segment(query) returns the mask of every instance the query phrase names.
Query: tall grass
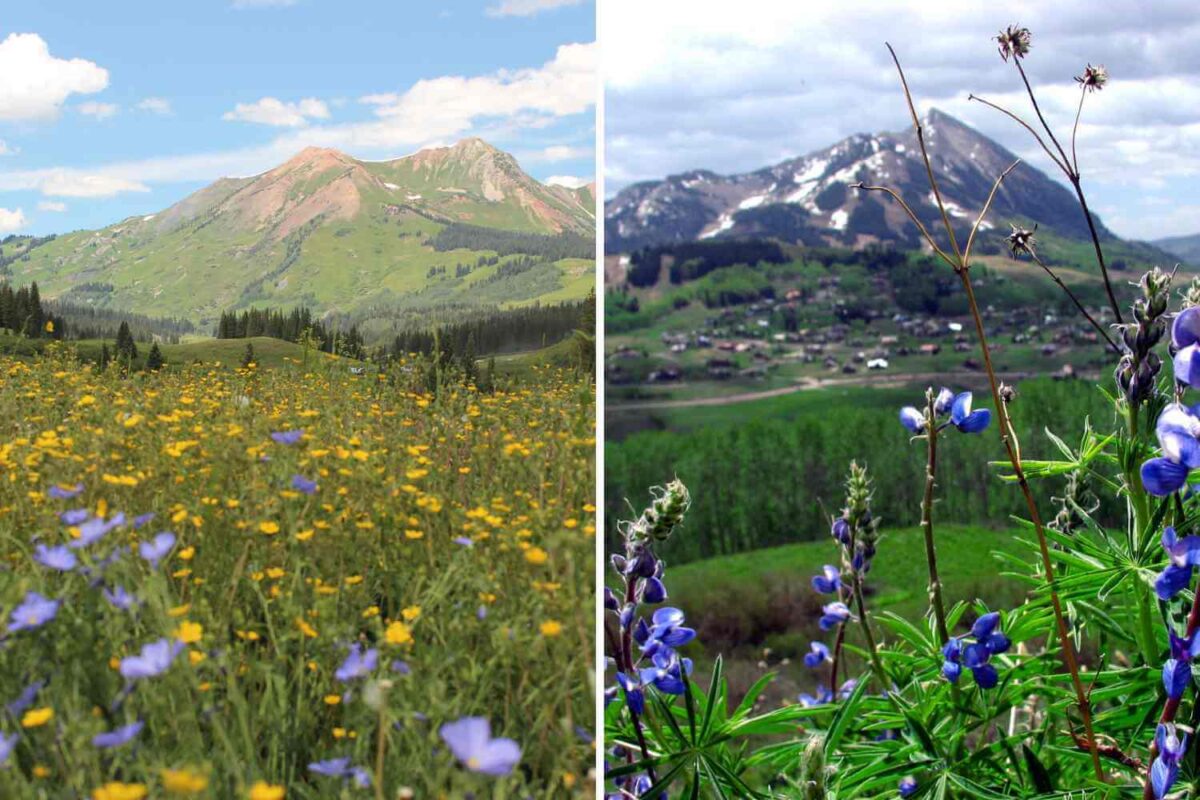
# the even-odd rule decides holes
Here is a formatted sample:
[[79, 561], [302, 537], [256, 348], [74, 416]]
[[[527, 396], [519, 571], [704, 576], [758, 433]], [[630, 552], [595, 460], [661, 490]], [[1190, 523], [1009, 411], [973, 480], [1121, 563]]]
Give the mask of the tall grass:
[[[0, 359], [0, 626], [29, 591], [61, 602], [57, 615], [27, 630], [0, 632], [0, 702], [28, 701], [0, 712], [0, 735], [17, 738], [0, 777], [0, 797], [160, 797], [172, 788], [211, 798], [281, 797], [265, 787], [279, 787], [289, 798], [487, 796], [496, 798], [586, 796], [591, 763], [594, 508], [592, 502], [594, 414], [591, 383], [560, 371], [537, 370], [530, 382], [489, 395], [452, 385], [433, 395], [409, 382], [422, 372], [401, 363], [393, 374], [356, 376], [339, 366], [236, 371], [194, 366], [126, 377], [113, 369], [101, 374], [60, 352], [32, 361]], [[439, 726], [466, 716], [489, 719], [493, 735], [515, 738], [523, 753], [512, 774], [489, 778], [456, 761], [439, 738]], [[80, 565], [61, 573], [35, 561], [36, 545], [76, 545], [79, 532], [56, 517], [71, 508], [106, 520], [123, 511], [127, 520], [92, 545], [70, 548]], [[186, 647], [158, 677], [129, 681], [121, 665], [156, 639]], [[366, 771], [374, 787], [313, 773], [308, 764], [342, 756]], [[140, 720], [145, 727], [126, 745], [102, 751], [92, 737]], [[335, 677], [353, 647], [378, 654], [360, 677]], [[141, 556], [140, 548], [168, 530], [176, 540], [157, 567]], [[137, 597], [126, 611], [106, 599], [119, 586]], [[79, 496], [55, 499], [50, 488], [78, 486]], [[294, 444], [272, 438], [281, 431], [303, 431]], [[135, 529], [133, 517], [149, 513], [155, 518]]]

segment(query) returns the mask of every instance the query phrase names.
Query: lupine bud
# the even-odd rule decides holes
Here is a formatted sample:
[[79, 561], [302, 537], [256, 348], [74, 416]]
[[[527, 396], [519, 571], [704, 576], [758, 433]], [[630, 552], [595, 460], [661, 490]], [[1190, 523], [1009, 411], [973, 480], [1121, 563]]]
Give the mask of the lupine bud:
[[642, 595], [642, 601], [646, 603], [656, 604], [664, 601], [667, 597], [667, 592], [664, 584], [659, 578], [653, 577], [649, 577], [643, 582]]
[[[1117, 386], [1130, 404], [1140, 404], [1153, 397], [1162, 359], [1152, 350], [1160, 341], [1166, 330], [1165, 316], [1168, 305], [1171, 275], [1156, 268], [1145, 273], [1139, 282], [1142, 296], [1134, 302], [1134, 321], [1121, 326], [1120, 335], [1124, 351], [1116, 369], [1115, 376]], [[1190, 353], [1176, 364], [1176, 378], [1188, 377], [1190, 373]], [[1185, 319], [1183, 333], [1190, 327], [1190, 321]], [[1176, 344], [1175, 348], [1185, 348], [1187, 344]]]
[[826, 785], [828, 774], [825, 757], [825, 739], [820, 733], [810, 736], [806, 745], [800, 754], [798, 783], [802, 800], [823, 800], [827, 796]]
[[615, 611], [619, 611], [619, 602], [614, 592], [609, 587], [605, 587], [604, 592], [604, 606], [606, 610]]

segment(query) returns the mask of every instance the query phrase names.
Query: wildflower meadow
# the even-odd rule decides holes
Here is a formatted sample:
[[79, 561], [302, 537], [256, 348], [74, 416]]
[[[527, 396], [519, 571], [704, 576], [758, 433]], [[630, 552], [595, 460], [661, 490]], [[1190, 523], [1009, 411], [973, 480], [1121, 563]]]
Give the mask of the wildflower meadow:
[[593, 733], [594, 389], [590, 375], [542, 366], [485, 392], [462, 380], [425, 381], [426, 371], [411, 361], [352, 369], [344, 359], [267, 368], [193, 364], [135, 373], [84, 364], [63, 344], [41, 356], [0, 363], [0, 797], [114, 800], [184, 796], [218, 798], [526, 798], [592, 796]]
[[[1028, 111], [1018, 111], [972, 94], [1025, 130], [1064, 177], [1089, 224], [1097, 271], [1116, 325], [1104, 326], [1082, 302], [1074, 303], [1109, 359], [1111, 372], [1086, 390], [1105, 398], [1102, 412], [1075, 419], [1074, 429], [1045, 432], [1059, 453], [1050, 460], [1024, 456], [1015, 421], [1027, 412], [1021, 392], [996, 377], [984, 311], [987, 286], [974, 283], [972, 251], [992, 201], [965, 221], [947, 208], [900, 61], [892, 52], [943, 227], [928, 231], [905, 197], [886, 186], [853, 185], [853, 190], [885, 192], [919, 229], [931, 254], [960, 282], [968, 301], [987, 397], [935, 384], [898, 408], [892, 435], [858, 442], [862, 455], [846, 466], [845, 496], [828, 498], [829, 562], [816, 576], [794, 576], [823, 598], [818, 624], [823, 636], [792, 669], [803, 671], [808, 689], [783, 705], [768, 708], [758, 699], [773, 677], [769, 672], [741, 696], [732, 697], [719, 659], [702, 665], [688, 614], [702, 610], [673, 606], [669, 566], [656, 552], [668, 538], [689, 536], [686, 515], [692, 496], [721, 489], [668, 481], [636, 519], [623, 522], [604, 599], [606, 644], [606, 790], [612, 799], [653, 798], [1184, 798], [1200, 793], [1200, 750], [1193, 741], [1200, 714], [1194, 671], [1200, 659], [1200, 595], [1193, 578], [1200, 559], [1200, 509], [1191, 473], [1200, 463], [1200, 280], [1158, 267], [1138, 277], [1133, 305], [1119, 302], [1085, 196], [1074, 144], [1089, 99], [1108, 84], [1105, 68], [1088, 64], [1074, 80], [1079, 104], [1073, 129], [1057, 132], [1046, 122], [1022, 62], [1037, 55], [1029, 29], [1012, 25], [994, 39]], [[968, 442], [990, 441], [988, 460], [994, 484], [1020, 498], [1013, 548], [1028, 547], [1027, 557], [995, 553], [996, 569], [1024, 582], [1028, 592], [1006, 608], [945, 592], [938, 553], [977, 545], [939, 530], [938, 508], [946, 471], [938, 457]], [[907, 618], [871, 608], [872, 565], [889, 558], [888, 525], [921, 525], [927, 573], [911, 577], [928, 588], [924, 614]], [[898, 449], [922, 466], [918, 507], [879, 508], [870, 469], [873, 452]], [[1007, 243], [1014, 257], [1055, 276], [1055, 266], [1041, 259], [1035, 232], [1014, 219]], [[1015, 164], [995, 177], [991, 199], [1002, 189]]]

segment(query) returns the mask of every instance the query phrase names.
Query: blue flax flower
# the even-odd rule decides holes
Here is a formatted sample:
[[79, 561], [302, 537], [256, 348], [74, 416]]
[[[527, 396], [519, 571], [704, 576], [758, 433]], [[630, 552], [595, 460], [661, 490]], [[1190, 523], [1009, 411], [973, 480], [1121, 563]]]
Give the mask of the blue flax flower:
[[139, 529], [153, 520], [156, 515], [152, 512], [136, 516], [131, 524], [134, 529]]
[[1156, 740], [1158, 754], [1151, 767], [1150, 775], [1155, 797], [1161, 800], [1171, 788], [1177, 778], [1180, 764], [1187, 748], [1188, 738], [1186, 734], [1180, 740], [1174, 723], [1160, 723], [1156, 730]]
[[292, 488], [305, 494], [312, 495], [316, 493], [318, 486], [317, 482], [310, 480], [299, 474], [294, 474], [291, 483]]
[[1146, 491], [1155, 496], [1165, 496], [1180, 489], [1185, 485], [1189, 472], [1200, 465], [1200, 418], [1195, 407], [1189, 408], [1177, 403], [1166, 406], [1157, 421], [1155, 432], [1162, 451], [1162, 456], [1147, 460], [1141, 467], [1141, 478]]
[[176, 543], [176, 536], [170, 532], [159, 532], [152, 540], [140, 543], [138, 550], [140, 556], [151, 564], [152, 568], [156, 568], [161, 560], [167, 556]]
[[50, 547], [40, 543], [35, 549], [33, 557], [36, 562], [47, 568], [62, 572], [72, 571], [77, 565], [77, 558], [68, 547], [62, 545]]
[[0, 766], [6, 765], [11, 756], [17, 742], [18, 738], [17, 734], [7, 735], [0, 733]]
[[339, 777], [344, 779], [353, 780], [358, 788], [369, 788], [371, 784], [371, 776], [364, 768], [351, 765], [349, 756], [311, 763], [308, 766], [308, 771], [330, 777]]
[[1164, 663], [1162, 670], [1163, 683], [1168, 697], [1176, 700], [1181, 698], [1191, 678], [1191, 661], [1200, 655], [1200, 635], [1194, 633], [1185, 638], [1178, 637], [1173, 630], [1169, 632], [1171, 657]]
[[22, 630], [35, 629], [54, 619], [62, 601], [49, 599], [34, 591], [30, 591], [23, 600], [11, 613], [7, 629], [9, 633], [15, 633]]
[[277, 443], [287, 445], [293, 445], [300, 441], [304, 434], [303, 428], [294, 430], [289, 430], [274, 432], [270, 434], [271, 439]]
[[829, 594], [837, 593], [841, 589], [840, 572], [835, 566], [829, 565], [824, 565], [821, 575], [814, 576], [812, 579], [812, 586], [818, 593]]
[[57, 499], [71, 499], [77, 496], [83, 492], [84, 486], [81, 482], [72, 487], [64, 487], [57, 485], [52, 485], [49, 489], [47, 493], [50, 497]]
[[522, 753], [519, 746], [513, 739], [492, 737], [488, 720], [481, 717], [467, 717], [442, 725], [438, 733], [456, 758], [465, 766], [472, 771], [491, 776], [501, 776], [509, 774], [520, 759]]
[[85, 508], [78, 508], [65, 511], [60, 513], [59, 518], [62, 524], [69, 526], [76, 526], [86, 521], [90, 516], [90, 512]]
[[810, 642], [810, 652], [804, 655], [803, 660], [806, 666], [810, 668], [816, 668], [827, 661], [831, 661], [831, 657], [829, 649], [826, 645], [820, 642]]
[[158, 676], [165, 672], [185, 646], [181, 641], [163, 638], [144, 646], [138, 655], [126, 657], [119, 662], [119, 673], [128, 680], [139, 680]]
[[349, 683], [357, 679], [365, 678], [374, 671], [378, 663], [378, 650], [372, 648], [368, 649], [360, 645], [351, 647], [346, 658], [336, 671], [334, 677], [340, 682]]
[[45, 687], [46, 681], [35, 681], [24, 688], [19, 696], [5, 707], [9, 714], [15, 717], [19, 717], [24, 711], [32, 706], [41, 690]]
[[106, 600], [114, 607], [121, 610], [128, 610], [138, 604], [138, 599], [122, 587], [118, 585], [112, 589], [104, 588], [102, 593]]
[[124, 513], [118, 513], [107, 521], [100, 517], [91, 518], [78, 525], [79, 536], [70, 543], [70, 547], [78, 549], [88, 546], [98, 541], [109, 532], [125, 523], [125, 517]]
[[141, 720], [110, 731], [99, 734], [93, 737], [92, 742], [93, 746], [103, 749], [108, 749], [122, 746], [133, 740], [141, 731], [145, 725]]
[[1161, 539], [1162, 546], [1167, 552], [1170, 560], [1168, 565], [1155, 581], [1156, 594], [1163, 601], [1170, 600], [1190, 584], [1194, 568], [1200, 563], [1200, 536], [1190, 535], [1179, 539], [1173, 527], [1169, 526], [1164, 529]]

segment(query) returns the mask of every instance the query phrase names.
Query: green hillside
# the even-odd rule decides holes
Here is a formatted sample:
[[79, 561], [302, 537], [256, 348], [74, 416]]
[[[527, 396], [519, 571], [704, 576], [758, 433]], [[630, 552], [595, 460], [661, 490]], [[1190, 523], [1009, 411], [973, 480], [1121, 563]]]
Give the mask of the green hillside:
[[[522, 172], [514, 158], [475, 138], [390, 162], [365, 163], [331, 150], [309, 148], [282, 166], [253, 178], [220, 180], [158, 214], [127, 219], [99, 231], [78, 231], [43, 241], [13, 238], [0, 247], [0, 276], [20, 285], [36, 281], [44, 296], [158, 316], [175, 316], [208, 326], [224, 310], [259, 306], [286, 307], [304, 305], [319, 313], [382, 315], [395, 308], [426, 308], [449, 304], [505, 306], [583, 298], [592, 284], [589, 240], [595, 236], [592, 192], [542, 184]], [[521, 253], [476, 235], [465, 248], [441, 248], [436, 237], [453, 226], [525, 234]], [[570, 242], [570, 258], [562, 258], [563, 242]]]

